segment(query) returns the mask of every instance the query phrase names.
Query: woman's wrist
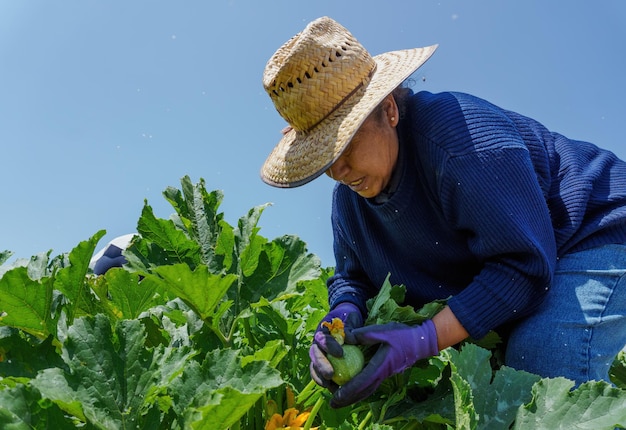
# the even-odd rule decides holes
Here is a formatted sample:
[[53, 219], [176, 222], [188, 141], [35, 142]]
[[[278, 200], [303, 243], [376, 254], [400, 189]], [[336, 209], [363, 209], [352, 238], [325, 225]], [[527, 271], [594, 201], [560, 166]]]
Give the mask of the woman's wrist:
[[447, 306], [432, 318], [437, 334], [437, 338], [439, 350], [442, 350], [448, 347], [455, 345], [470, 336], [469, 334], [458, 320], [450, 308]]

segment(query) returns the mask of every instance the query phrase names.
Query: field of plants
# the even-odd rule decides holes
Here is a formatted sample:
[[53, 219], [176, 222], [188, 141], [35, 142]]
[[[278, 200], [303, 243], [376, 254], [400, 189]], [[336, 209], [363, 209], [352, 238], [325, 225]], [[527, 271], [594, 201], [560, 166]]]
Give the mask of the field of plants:
[[[547, 379], [500, 365], [499, 338], [494, 332], [479, 342], [466, 342], [387, 380], [369, 399], [350, 407], [332, 410], [328, 405], [330, 393], [311, 382], [308, 351], [315, 328], [328, 309], [325, 281], [332, 273], [332, 268], [324, 268], [298, 237], [288, 235], [270, 240], [260, 235], [259, 220], [267, 205], [254, 207], [233, 226], [226, 222], [219, 208], [224, 196], [220, 191], [207, 191], [203, 180], [195, 184], [186, 176], [178, 189], [171, 186], [162, 193], [175, 211], [167, 220], [156, 216], [147, 201], [138, 219], [137, 235], [126, 252], [128, 264], [97, 277], [89, 270], [89, 261], [105, 232], [101, 230], [66, 254], [53, 256], [50, 252], [8, 264], [11, 252], [0, 252], [0, 429], [224, 429], [269, 430], [285, 428], [350, 429], [612, 429], [626, 426], [626, 359], [622, 353], [611, 368], [614, 385], [603, 382], [589, 382], [573, 390], [573, 382], [563, 378]], [[418, 323], [436, 312], [443, 303], [432, 303], [418, 310], [402, 305], [404, 287], [385, 282], [379, 295], [369, 303], [368, 323], [399, 321]]]

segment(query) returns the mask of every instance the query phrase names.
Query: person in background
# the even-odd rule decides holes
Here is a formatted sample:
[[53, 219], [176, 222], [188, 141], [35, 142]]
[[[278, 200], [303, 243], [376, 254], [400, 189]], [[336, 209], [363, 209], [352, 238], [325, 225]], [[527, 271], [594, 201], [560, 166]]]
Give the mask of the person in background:
[[89, 266], [96, 275], [102, 275], [110, 269], [114, 267], [121, 267], [127, 262], [122, 253], [136, 234], [126, 234], [115, 238], [108, 243], [99, 251], [93, 255]]
[[[348, 343], [379, 345], [374, 357], [355, 378], [340, 387], [331, 382], [333, 371], [326, 355], [342, 355], [341, 348], [320, 324], [310, 350], [312, 378], [333, 392], [331, 407], [341, 407], [367, 398], [386, 378], [469, 337], [479, 339], [492, 330], [505, 332], [507, 365], [548, 377], [565, 376], [578, 384], [590, 380], [609, 380], [608, 369], [626, 340], [626, 163], [610, 152], [588, 142], [574, 140], [549, 130], [537, 121], [474, 96], [458, 92], [414, 92], [403, 84], [431, 55], [437, 46], [393, 51], [372, 56], [348, 30], [329, 17], [318, 18], [279, 48], [266, 64], [262, 85], [288, 126], [261, 168], [261, 179], [271, 186], [287, 188], [301, 186], [324, 174], [335, 180], [331, 215], [336, 266], [328, 285], [330, 311], [323, 321], [338, 317], [345, 322]], [[375, 296], [389, 273], [391, 283], [407, 286], [406, 303], [417, 308], [436, 299], [448, 299], [446, 308], [418, 327], [395, 323], [363, 327], [368, 299]]]

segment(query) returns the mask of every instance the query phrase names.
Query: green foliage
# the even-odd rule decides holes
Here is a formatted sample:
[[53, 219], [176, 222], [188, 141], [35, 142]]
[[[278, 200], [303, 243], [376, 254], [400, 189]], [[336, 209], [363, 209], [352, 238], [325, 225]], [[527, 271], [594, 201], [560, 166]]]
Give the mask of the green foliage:
[[12, 253], [11, 251], [6, 250], [4, 251], [0, 251], [0, 265], [3, 264], [11, 257]]
[[619, 425], [623, 427], [626, 423], [626, 398], [623, 391], [603, 382], [590, 382], [583, 384], [576, 390], [571, 390], [574, 385], [573, 381], [562, 378], [541, 380], [532, 387], [532, 401], [518, 410], [515, 429], [524, 429], [531, 428], [541, 430], [562, 428], [599, 429], [611, 429]]
[[[498, 337], [494, 333], [480, 343], [467, 342], [458, 349], [449, 349], [385, 381], [367, 401], [337, 411], [328, 406], [329, 393], [310, 381], [308, 350], [315, 327], [328, 310], [325, 284], [333, 269], [323, 268], [298, 237], [284, 236], [270, 241], [259, 234], [258, 222], [267, 204], [253, 208], [232, 226], [218, 210], [224, 196], [218, 191], [208, 192], [203, 181], [193, 184], [187, 176], [181, 180], [181, 189], [167, 188], [163, 194], [176, 212], [168, 219], [159, 218], [145, 201], [135, 236], [125, 254], [128, 264], [96, 277], [87, 265], [105, 231], [101, 230], [66, 254], [51, 257], [48, 252], [7, 266], [10, 251], [0, 252], [0, 387], [0, 429], [262, 429], [273, 415], [281, 417], [292, 408], [310, 412], [303, 428], [370, 429], [409, 429], [612, 428], [626, 423], [626, 362], [623, 353], [617, 358], [611, 374], [616, 386], [593, 382], [572, 390], [573, 382], [562, 379], [544, 379], [497, 364]], [[378, 296], [369, 302], [368, 324], [398, 321], [417, 325], [440, 310], [446, 301], [432, 303], [419, 310], [403, 305], [404, 287], [385, 282]]]

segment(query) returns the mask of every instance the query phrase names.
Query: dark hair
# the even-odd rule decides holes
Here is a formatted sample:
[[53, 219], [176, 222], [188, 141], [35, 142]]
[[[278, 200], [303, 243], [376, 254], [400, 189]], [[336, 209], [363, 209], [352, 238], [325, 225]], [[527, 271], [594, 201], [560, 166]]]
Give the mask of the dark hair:
[[[391, 94], [392, 94], [397, 105], [398, 106], [399, 118], [400, 119], [404, 118], [406, 112], [406, 108], [407, 100], [412, 91], [411, 89], [401, 84], [393, 90]], [[384, 117], [383, 114], [382, 101], [372, 112], [369, 116], [375, 117], [377, 121], [382, 121]]]
[[409, 87], [403, 85], [399, 85], [401, 86], [396, 87], [392, 93], [398, 107], [399, 119], [403, 119], [405, 116], [407, 108], [407, 101], [412, 91]]

